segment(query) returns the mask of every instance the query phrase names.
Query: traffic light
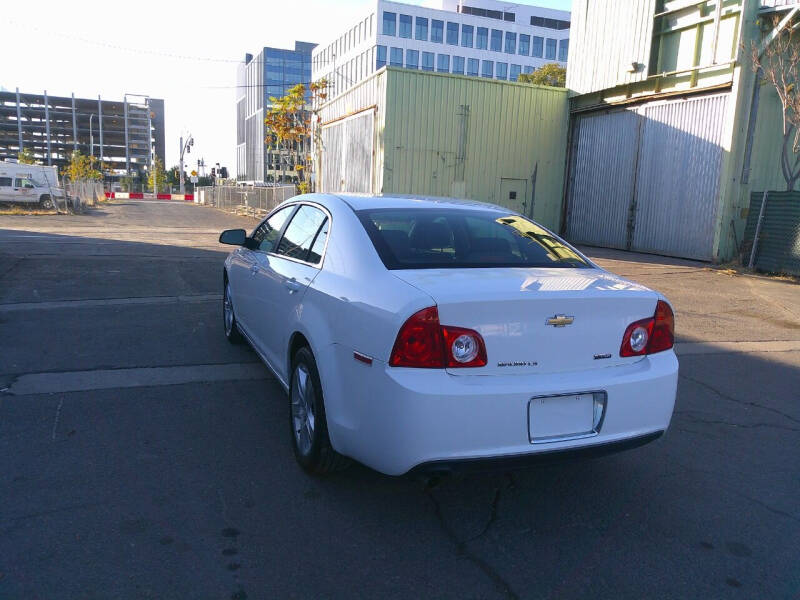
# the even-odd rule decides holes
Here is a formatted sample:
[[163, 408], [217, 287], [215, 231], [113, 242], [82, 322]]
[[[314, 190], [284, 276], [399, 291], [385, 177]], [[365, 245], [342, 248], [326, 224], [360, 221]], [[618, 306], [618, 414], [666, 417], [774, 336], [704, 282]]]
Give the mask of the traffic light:
[[220, 167], [219, 173], [221, 178], [226, 179], [228, 178], [228, 172], [227, 168], [223, 166], [224, 167]]
[[211, 178], [216, 178], [216, 170], [213, 166], [211, 169]]

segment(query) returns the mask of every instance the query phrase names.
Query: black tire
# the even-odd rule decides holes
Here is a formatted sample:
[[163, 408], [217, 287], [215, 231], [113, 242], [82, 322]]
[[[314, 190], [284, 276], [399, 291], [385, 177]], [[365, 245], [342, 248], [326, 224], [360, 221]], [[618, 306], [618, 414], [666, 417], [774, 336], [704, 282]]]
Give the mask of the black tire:
[[[240, 331], [235, 317], [235, 313], [232, 301], [229, 296], [230, 292], [228, 278], [224, 277], [223, 299], [222, 306], [223, 326], [224, 332], [227, 339], [231, 344], [242, 344], [244, 339]], [[228, 319], [228, 308], [230, 311], [230, 322]]]
[[53, 201], [50, 195], [45, 194], [40, 197], [39, 202], [40, 207], [44, 209], [53, 209], [55, 206]]
[[[309, 348], [304, 346], [295, 354], [292, 364], [289, 395], [289, 418], [291, 442], [296, 460], [306, 472], [314, 474], [324, 474], [345, 469], [351, 464], [351, 460], [335, 451], [330, 443], [325, 412], [322, 388], [315, 360]], [[310, 435], [307, 426], [309, 420], [303, 421], [298, 415], [300, 396], [301, 380], [303, 371], [306, 375], [306, 386], [312, 386], [309, 396], [311, 396], [312, 430]], [[310, 442], [306, 447], [302, 440], [306, 439]]]

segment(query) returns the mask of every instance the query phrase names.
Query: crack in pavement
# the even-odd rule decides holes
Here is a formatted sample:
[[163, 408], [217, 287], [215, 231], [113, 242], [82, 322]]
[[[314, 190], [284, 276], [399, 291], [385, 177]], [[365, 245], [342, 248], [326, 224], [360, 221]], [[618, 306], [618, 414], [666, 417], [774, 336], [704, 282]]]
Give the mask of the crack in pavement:
[[795, 423], [800, 424], [800, 420], [784, 412], [774, 408], [761, 405], [755, 402], [742, 400], [738, 399], [723, 392], [704, 382], [684, 374], [680, 374], [680, 377], [692, 382], [705, 388], [722, 398], [741, 405], [747, 406], [751, 406], [777, 414]]
[[498, 506], [501, 494], [500, 488], [496, 486], [490, 508], [490, 515], [486, 523], [479, 533], [461, 541], [457, 534], [447, 523], [442, 511], [441, 505], [433, 493], [434, 484], [425, 486], [425, 493], [433, 505], [435, 515], [446, 536], [455, 547], [457, 555], [465, 557], [482, 571], [493, 583], [498, 590], [507, 598], [514, 600], [518, 600], [519, 596], [510, 585], [491, 565], [469, 549], [467, 545], [485, 535], [497, 519]]
[[768, 423], [760, 423], [747, 424], [739, 423], [723, 420], [715, 420], [703, 419], [692, 415], [693, 411], [675, 411], [674, 415], [682, 415], [691, 422], [701, 424], [714, 424], [727, 425], [732, 427], [745, 428], [758, 428], [763, 427], [772, 428], [796, 432], [800, 432], [800, 428]]

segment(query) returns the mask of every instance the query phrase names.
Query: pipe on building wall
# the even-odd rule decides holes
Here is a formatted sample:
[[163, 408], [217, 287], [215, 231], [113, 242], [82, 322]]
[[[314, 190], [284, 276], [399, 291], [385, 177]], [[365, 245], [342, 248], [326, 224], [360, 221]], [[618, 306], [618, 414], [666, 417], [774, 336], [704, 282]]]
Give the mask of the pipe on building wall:
[[19, 146], [18, 151], [21, 152], [23, 151], [23, 139], [22, 124], [21, 115], [20, 96], [19, 89], [17, 86], [16, 91], [16, 108], [18, 128], [18, 140]]
[[51, 141], [50, 129], [49, 110], [49, 102], [46, 89], [44, 92], [45, 116], [46, 131], [47, 143], [47, 164], [52, 166]]

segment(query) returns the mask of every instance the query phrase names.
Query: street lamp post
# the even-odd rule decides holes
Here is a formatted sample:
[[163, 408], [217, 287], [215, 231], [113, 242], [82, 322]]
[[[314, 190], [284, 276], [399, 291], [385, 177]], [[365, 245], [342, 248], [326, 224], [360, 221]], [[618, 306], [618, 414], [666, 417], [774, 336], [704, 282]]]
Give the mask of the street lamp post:
[[180, 152], [179, 171], [180, 195], [185, 193], [184, 164], [184, 154], [189, 152], [194, 143], [193, 137], [189, 133], [185, 144], [183, 136], [180, 137]]

